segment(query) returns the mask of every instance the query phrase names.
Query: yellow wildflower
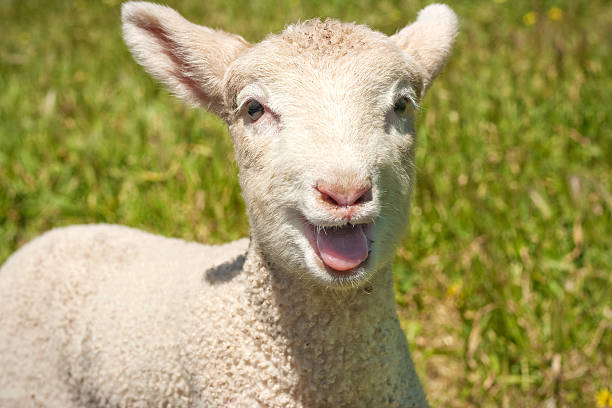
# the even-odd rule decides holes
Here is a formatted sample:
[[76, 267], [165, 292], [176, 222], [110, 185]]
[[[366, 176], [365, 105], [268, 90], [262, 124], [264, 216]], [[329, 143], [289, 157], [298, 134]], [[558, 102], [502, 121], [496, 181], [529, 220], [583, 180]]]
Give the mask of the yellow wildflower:
[[446, 295], [450, 298], [455, 297], [459, 297], [461, 294], [461, 284], [457, 282], [452, 284], [448, 287]]
[[536, 22], [537, 16], [535, 12], [536, 11], [530, 11], [523, 16], [523, 21], [525, 25], [530, 26], [534, 24]]
[[562, 19], [563, 15], [563, 11], [558, 7], [553, 7], [548, 10], [548, 17], [553, 21], [559, 21]]
[[612, 406], [612, 395], [608, 389], [601, 389], [597, 392], [596, 397], [596, 401], [597, 407], [601, 408], [608, 407]]

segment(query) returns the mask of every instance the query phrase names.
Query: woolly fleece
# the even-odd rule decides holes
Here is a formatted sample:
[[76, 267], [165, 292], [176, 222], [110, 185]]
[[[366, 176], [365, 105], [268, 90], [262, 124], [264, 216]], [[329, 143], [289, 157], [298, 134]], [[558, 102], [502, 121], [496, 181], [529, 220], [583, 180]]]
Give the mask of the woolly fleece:
[[245, 239], [221, 246], [209, 246], [170, 239], [121, 226], [95, 225], [69, 227], [48, 232], [15, 253], [0, 271], [0, 322], [0, 406], [5, 407], [258, 407], [326, 406], [345, 407], [425, 406], [425, 400], [396, 317], [390, 273], [380, 273], [371, 288], [342, 293], [315, 286], [306, 286], [286, 276], [278, 279], [267, 268], [256, 251], [247, 252], [249, 241]]

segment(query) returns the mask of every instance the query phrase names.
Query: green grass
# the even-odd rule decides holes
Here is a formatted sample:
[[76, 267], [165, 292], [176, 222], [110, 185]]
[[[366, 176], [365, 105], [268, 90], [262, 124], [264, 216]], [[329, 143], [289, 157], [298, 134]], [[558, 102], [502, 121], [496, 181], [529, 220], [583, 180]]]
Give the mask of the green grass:
[[[594, 407], [596, 390], [612, 387], [612, 130], [612, 57], [612, 7], [607, 1], [462, 1], [451, 4], [461, 18], [461, 31], [453, 57], [427, 97], [419, 121], [418, 177], [410, 229], [395, 263], [396, 293], [402, 321], [432, 405], [443, 407]], [[0, 2], [0, 210], [0, 262], [37, 234], [60, 225], [97, 222], [120, 223], [160, 233], [210, 243], [224, 242], [247, 235], [248, 226], [237, 181], [231, 145], [223, 122], [203, 111], [186, 108], [158, 86], [133, 62], [121, 40], [118, 1], [6, 1]], [[253, 42], [290, 22], [316, 16], [329, 16], [364, 23], [389, 34], [412, 20], [424, 3], [389, 0], [379, 2], [338, 0], [305, 2], [186, 0], [171, 4], [192, 20], [241, 34]]]

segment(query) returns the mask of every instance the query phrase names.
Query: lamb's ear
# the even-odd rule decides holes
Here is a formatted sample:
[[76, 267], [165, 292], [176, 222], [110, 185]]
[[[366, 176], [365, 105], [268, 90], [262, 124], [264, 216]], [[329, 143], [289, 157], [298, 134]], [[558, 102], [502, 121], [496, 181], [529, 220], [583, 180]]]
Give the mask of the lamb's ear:
[[171, 8], [146, 2], [126, 2], [122, 7], [123, 36], [125, 41], [137, 62], [143, 66], [150, 74], [169, 88], [174, 94], [192, 104], [202, 106], [220, 116], [224, 117], [223, 89], [222, 80], [228, 67], [242, 51], [248, 48], [249, 44], [242, 37], [191, 23]]
[[425, 77], [424, 81], [423, 94], [441, 70], [450, 54], [458, 29], [457, 17], [449, 6], [442, 4], [431, 4], [420, 11], [415, 22], [405, 27], [390, 38], [405, 52], [416, 59], [423, 69]]

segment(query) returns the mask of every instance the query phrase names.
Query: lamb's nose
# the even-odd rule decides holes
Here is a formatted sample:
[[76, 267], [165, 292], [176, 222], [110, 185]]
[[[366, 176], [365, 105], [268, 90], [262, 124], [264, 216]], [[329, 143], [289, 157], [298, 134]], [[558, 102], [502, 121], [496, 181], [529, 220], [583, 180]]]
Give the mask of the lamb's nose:
[[323, 181], [319, 181], [316, 186], [317, 191], [321, 194], [321, 198], [326, 202], [335, 206], [342, 207], [347, 207], [367, 202], [372, 200], [371, 184], [369, 182], [357, 187], [347, 187], [331, 184]]

